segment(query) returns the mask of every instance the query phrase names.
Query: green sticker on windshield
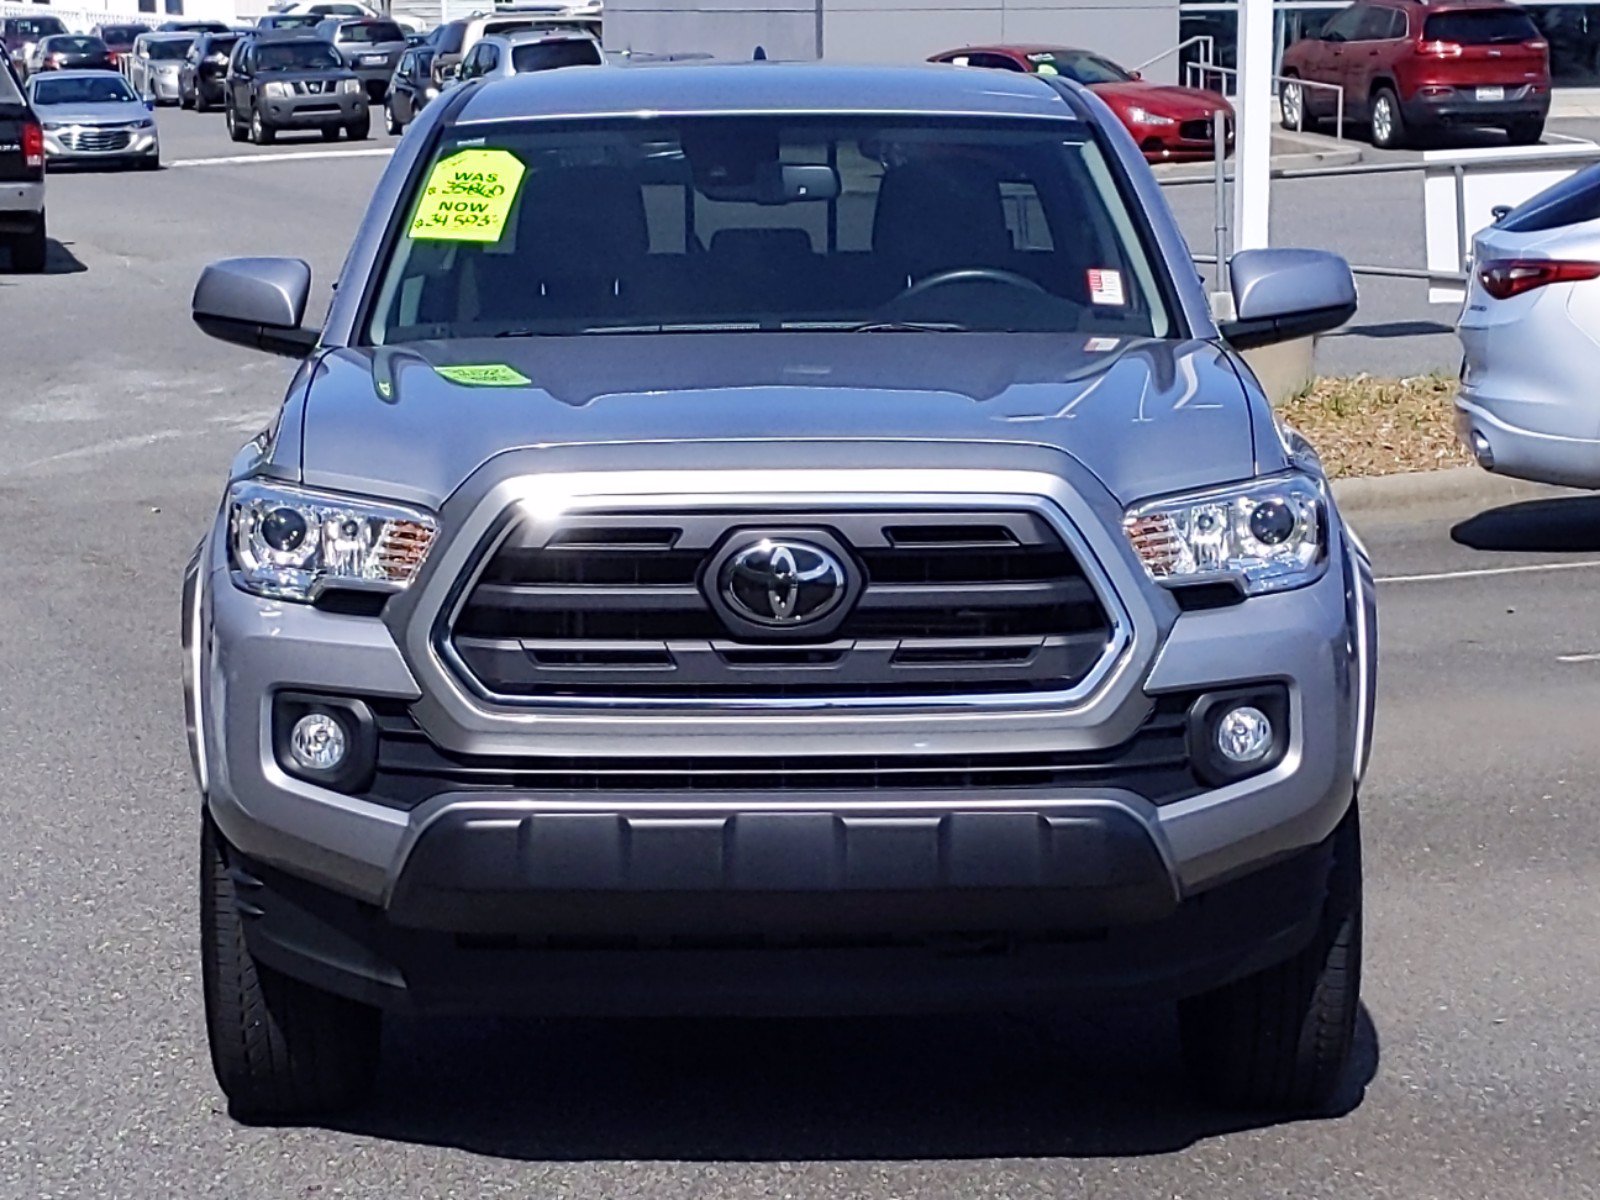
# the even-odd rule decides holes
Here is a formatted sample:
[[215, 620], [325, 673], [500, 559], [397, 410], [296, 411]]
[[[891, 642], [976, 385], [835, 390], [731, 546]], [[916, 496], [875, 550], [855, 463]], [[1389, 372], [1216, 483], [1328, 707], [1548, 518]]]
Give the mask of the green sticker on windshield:
[[508, 151], [478, 149], [461, 151], [441, 160], [433, 167], [409, 230], [409, 237], [418, 240], [453, 241], [492, 243], [500, 241], [525, 170], [524, 164]]
[[493, 387], [516, 387], [531, 384], [530, 379], [505, 364], [435, 366], [435, 372], [453, 382], [468, 386]]
[[1035, 73], [1042, 75], [1059, 75], [1059, 70], [1053, 63], [1047, 62], [1038, 62], [1035, 67]]

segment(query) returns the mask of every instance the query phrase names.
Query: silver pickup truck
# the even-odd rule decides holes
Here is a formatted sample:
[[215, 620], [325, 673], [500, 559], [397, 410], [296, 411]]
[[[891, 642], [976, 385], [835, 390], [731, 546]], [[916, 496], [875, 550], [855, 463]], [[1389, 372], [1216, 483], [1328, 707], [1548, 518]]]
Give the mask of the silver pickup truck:
[[203, 978], [213, 1064], [237, 1115], [281, 1119], [358, 1102], [373, 1075], [385, 1011], [575, 1014], [830, 1013], [1176, 1000], [1191, 1075], [1219, 1102], [1306, 1111], [1338, 1093], [1357, 1018], [1361, 887], [1356, 796], [1371, 733], [1376, 612], [1369, 563], [1337, 512], [1313, 450], [1278, 422], [1238, 351], [1335, 327], [1355, 310], [1344, 262], [1313, 250], [1241, 252], [1230, 265], [1237, 320], [1218, 326], [1181, 237], [1135, 144], [1094, 96], [1065, 81], [935, 66], [878, 69], [763, 63], [561, 71], [457, 88], [423, 111], [382, 178], [320, 330], [303, 327], [311, 270], [297, 259], [233, 259], [208, 267], [194, 292], [193, 317], [212, 336], [304, 360], [272, 425], [245, 448], [184, 582], [190, 744], [201, 788]]

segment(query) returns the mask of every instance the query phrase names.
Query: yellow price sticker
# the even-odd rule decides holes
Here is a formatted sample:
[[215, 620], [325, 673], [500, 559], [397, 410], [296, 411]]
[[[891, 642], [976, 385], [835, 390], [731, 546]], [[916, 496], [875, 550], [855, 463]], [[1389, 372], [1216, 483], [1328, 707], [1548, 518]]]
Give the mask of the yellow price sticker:
[[435, 366], [435, 372], [452, 382], [468, 386], [495, 387], [509, 387], [524, 386], [532, 383], [529, 378], [505, 364], [482, 364], [473, 365]]
[[507, 150], [464, 150], [439, 161], [432, 170], [408, 232], [414, 240], [455, 241], [492, 243], [500, 241], [525, 171], [524, 164]]

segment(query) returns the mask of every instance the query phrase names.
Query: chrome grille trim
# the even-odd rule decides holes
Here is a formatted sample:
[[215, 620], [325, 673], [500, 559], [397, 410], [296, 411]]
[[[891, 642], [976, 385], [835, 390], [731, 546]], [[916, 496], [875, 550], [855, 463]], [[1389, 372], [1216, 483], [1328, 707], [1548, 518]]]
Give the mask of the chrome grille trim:
[[[791, 472], [728, 472], [718, 481], [725, 490], [697, 492], [671, 490], [706, 480], [680, 472], [626, 472], [626, 484], [659, 477], [661, 483], [619, 487], [603, 474], [549, 478], [520, 478], [506, 481], [484, 498], [436, 566], [454, 562], [457, 578], [433, 581], [422, 589], [436, 600], [420, 604], [412, 622], [411, 646], [421, 648], [470, 705], [501, 713], [732, 714], [867, 710], [906, 712], [1014, 709], [1059, 711], [1078, 706], [1105, 685], [1129, 655], [1133, 624], [1092, 549], [1055, 501], [1041, 494], [989, 494], [972, 488], [975, 477], [995, 478], [995, 472], [923, 471], [799, 471]], [[448, 635], [489, 563], [520, 521], [542, 522], [548, 534], [565, 525], [582, 526], [586, 515], [623, 512], [639, 518], [640, 525], [664, 524], [735, 506], [750, 514], [748, 525], [783, 524], [785, 513], [814, 514], [822, 509], [856, 514], [921, 512], [965, 515], [1026, 512], [1042, 518], [1073, 556], [1105, 614], [1107, 626], [1102, 652], [1076, 682], [1064, 688], [974, 692], [953, 684], [930, 693], [695, 697], [644, 695], [519, 696], [495, 693], [480, 685]], [[940, 490], [873, 492], [816, 490], [770, 491], [777, 476], [793, 475], [797, 480], [850, 479], [865, 474], [877, 478], [902, 476], [931, 488], [945, 475], [961, 478], [963, 486]], [[747, 495], [737, 491], [740, 481], [752, 489]], [[719, 655], [726, 647], [718, 644], [708, 651]]]

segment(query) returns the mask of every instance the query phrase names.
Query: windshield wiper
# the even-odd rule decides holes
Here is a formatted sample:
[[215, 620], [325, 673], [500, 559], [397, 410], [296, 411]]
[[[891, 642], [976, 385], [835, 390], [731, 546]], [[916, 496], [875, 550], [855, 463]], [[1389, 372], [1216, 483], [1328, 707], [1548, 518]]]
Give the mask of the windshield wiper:
[[884, 321], [871, 321], [844, 327], [848, 332], [867, 333], [936, 332], [947, 333], [968, 331], [966, 326], [955, 322], [938, 322], [886, 320]]

